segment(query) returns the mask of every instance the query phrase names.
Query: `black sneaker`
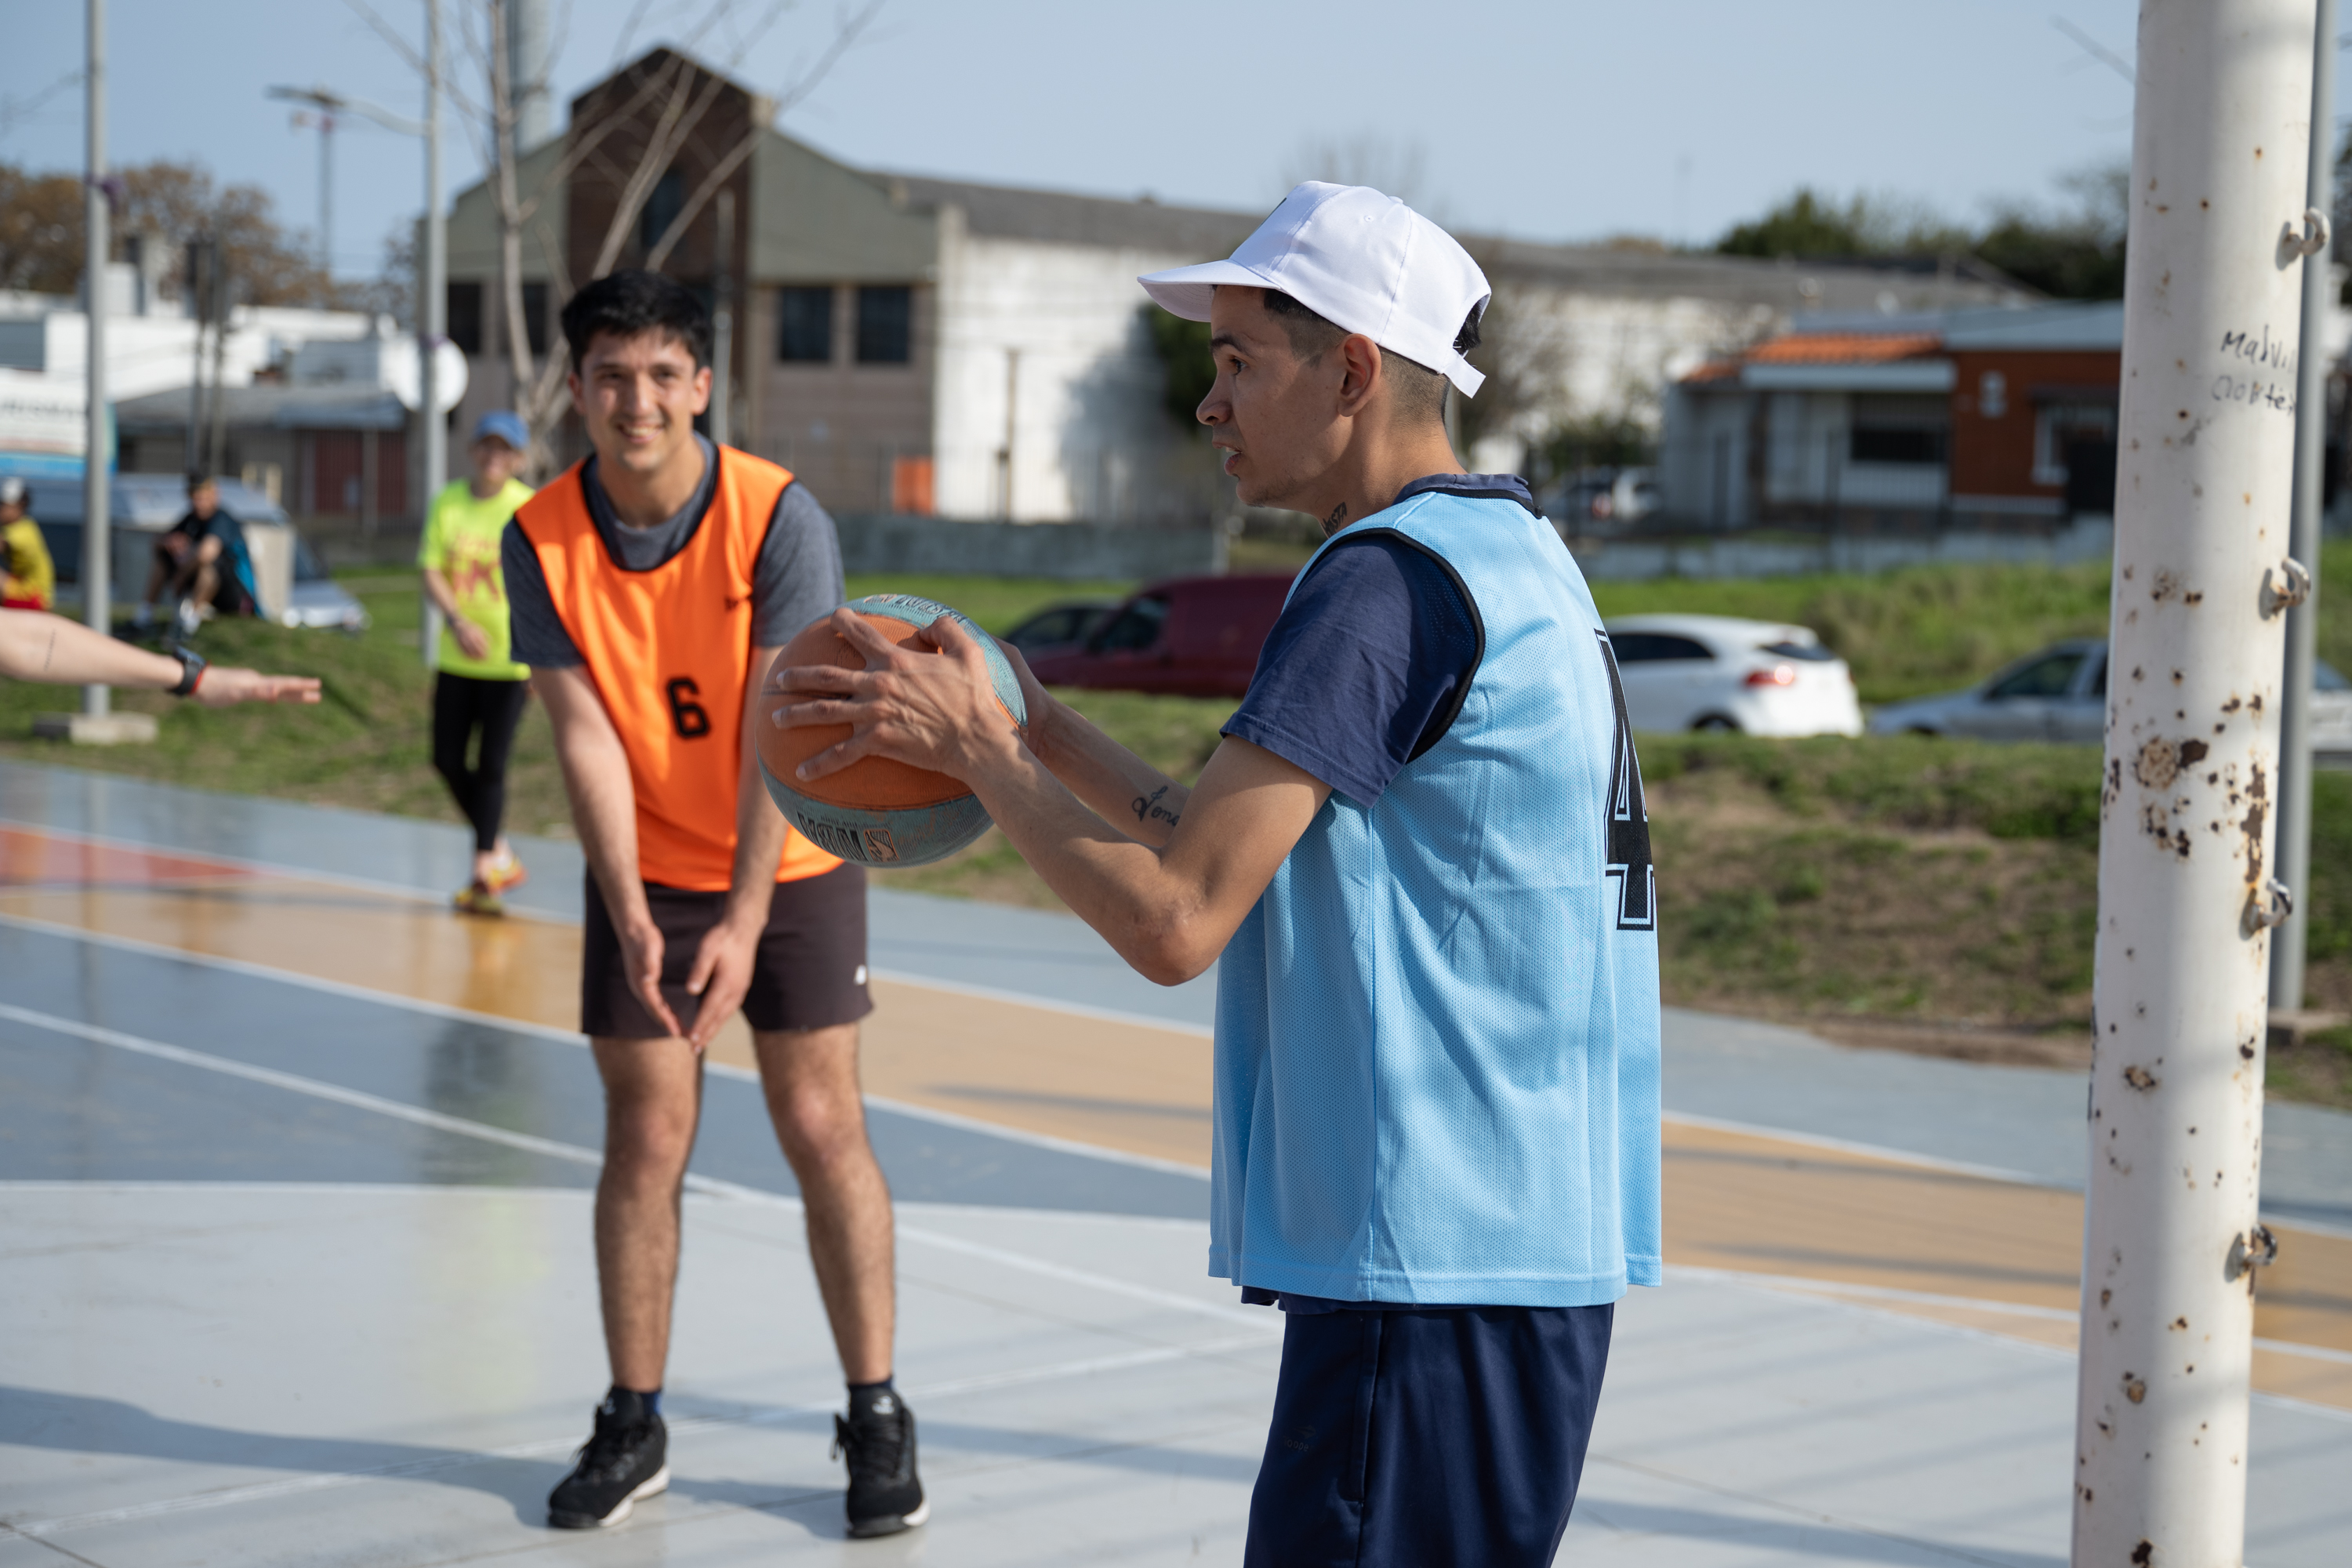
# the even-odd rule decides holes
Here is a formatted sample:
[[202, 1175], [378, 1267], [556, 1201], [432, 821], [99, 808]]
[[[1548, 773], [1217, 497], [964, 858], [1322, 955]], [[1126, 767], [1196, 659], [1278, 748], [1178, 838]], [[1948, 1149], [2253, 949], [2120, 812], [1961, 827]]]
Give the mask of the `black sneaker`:
[[846, 1506], [848, 1535], [853, 1538], [886, 1537], [923, 1524], [929, 1511], [917, 1471], [917, 1445], [914, 1417], [895, 1392], [883, 1392], [868, 1401], [853, 1400], [849, 1418], [835, 1416], [835, 1457], [846, 1456], [849, 1479]]
[[578, 1464], [549, 1497], [549, 1523], [560, 1529], [593, 1529], [619, 1524], [630, 1515], [636, 1500], [664, 1492], [670, 1479], [666, 1461], [666, 1426], [660, 1417], [646, 1408], [643, 1395], [614, 1389], [596, 1409], [593, 1436], [580, 1451]]

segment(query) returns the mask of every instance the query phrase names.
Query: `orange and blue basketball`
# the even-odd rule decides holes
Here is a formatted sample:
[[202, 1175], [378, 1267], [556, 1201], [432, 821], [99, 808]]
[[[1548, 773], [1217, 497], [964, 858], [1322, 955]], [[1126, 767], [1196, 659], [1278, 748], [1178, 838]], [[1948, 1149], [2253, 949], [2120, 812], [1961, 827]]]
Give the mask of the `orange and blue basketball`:
[[[919, 866], [940, 860], [973, 842], [992, 825], [989, 814], [967, 786], [950, 776], [880, 757], [866, 757], [822, 780], [803, 781], [794, 775], [799, 763], [850, 737], [849, 725], [784, 728], [764, 722], [757, 727], [758, 748], [765, 786], [790, 825], [820, 847], [851, 863], [888, 868]], [[956, 621], [984, 651], [996, 700], [1013, 725], [1025, 724], [1025, 705], [1017, 679], [992, 637], [955, 610], [916, 595], [884, 594], [859, 598], [845, 606], [890, 640], [906, 647], [918, 632], [943, 616]], [[863, 670], [865, 658], [834, 628], [829, 616], [803, 630], [778, 654], [777, 668], [830, 665]]]

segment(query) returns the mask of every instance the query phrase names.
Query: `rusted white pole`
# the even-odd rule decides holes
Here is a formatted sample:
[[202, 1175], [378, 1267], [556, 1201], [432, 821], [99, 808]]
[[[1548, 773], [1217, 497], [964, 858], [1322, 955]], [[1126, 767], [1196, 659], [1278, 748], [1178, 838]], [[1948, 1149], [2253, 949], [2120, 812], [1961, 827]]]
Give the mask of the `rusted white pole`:
[[2077, 1568], [2237, 1568], [2243, 1538], [2254, 1261], [2267, 1247], [2257, 1207], [2269, 929], [2286, 907], [2271, 862], [2287, 557], [2315, 0], [2143, 0], [2137, 79], [2103, 825], [2073, 1553]]

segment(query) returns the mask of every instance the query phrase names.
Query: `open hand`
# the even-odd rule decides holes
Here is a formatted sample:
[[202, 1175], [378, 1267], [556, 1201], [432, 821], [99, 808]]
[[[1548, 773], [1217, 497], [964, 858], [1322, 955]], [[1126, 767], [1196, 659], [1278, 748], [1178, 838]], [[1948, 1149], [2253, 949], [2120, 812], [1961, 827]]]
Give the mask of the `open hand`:
[[804, 782], [823, 778], [868, 756], [882, 756], [970, 782], [989, 762], [1021, 743], [996, 697], [982, 647], [954, 621], [944, 616], [917, 632], [908, 647], [897, 646], [846, 608], [835, 612], [831, 624], [866, 661], [864, 671], [825, 666], [779, 668], [771, 673], [767, 690], [786, 701], [770, 710], [769, 721], [782, 727], [849, 724], [852, 736], [802, 763], [796, 775]]
[[490, 642], [483, 628], [463, 616], [452, 616], [449, 620], [450, 630], [463, 655], [467, 658], [478, 660], [487, 657]]
[[316, 678], [259, 674], [251, 668], [214, 667], [205, 668], [191, 699], [204, 707], [217, 708], [250, 701], [315, 704], [320, 700], [321, 682]]

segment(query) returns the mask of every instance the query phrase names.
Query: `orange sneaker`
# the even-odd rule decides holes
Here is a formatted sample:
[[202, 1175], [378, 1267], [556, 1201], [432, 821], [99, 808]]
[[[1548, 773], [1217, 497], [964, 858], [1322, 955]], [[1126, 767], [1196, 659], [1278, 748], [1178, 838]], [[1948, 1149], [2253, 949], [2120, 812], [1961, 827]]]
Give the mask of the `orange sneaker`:
[[485, 882], [476, 881], [453, 896], [452, 903], [457, 912], [485, 917], [503, 917], [506, 912], [503, 903], [497, 894]]
[[529, 879], [529, 872], [518, 858], [509, 851], [492, 864], [487, 881], [487, 888], [493, 893], [501, 893], [523, 886]]

